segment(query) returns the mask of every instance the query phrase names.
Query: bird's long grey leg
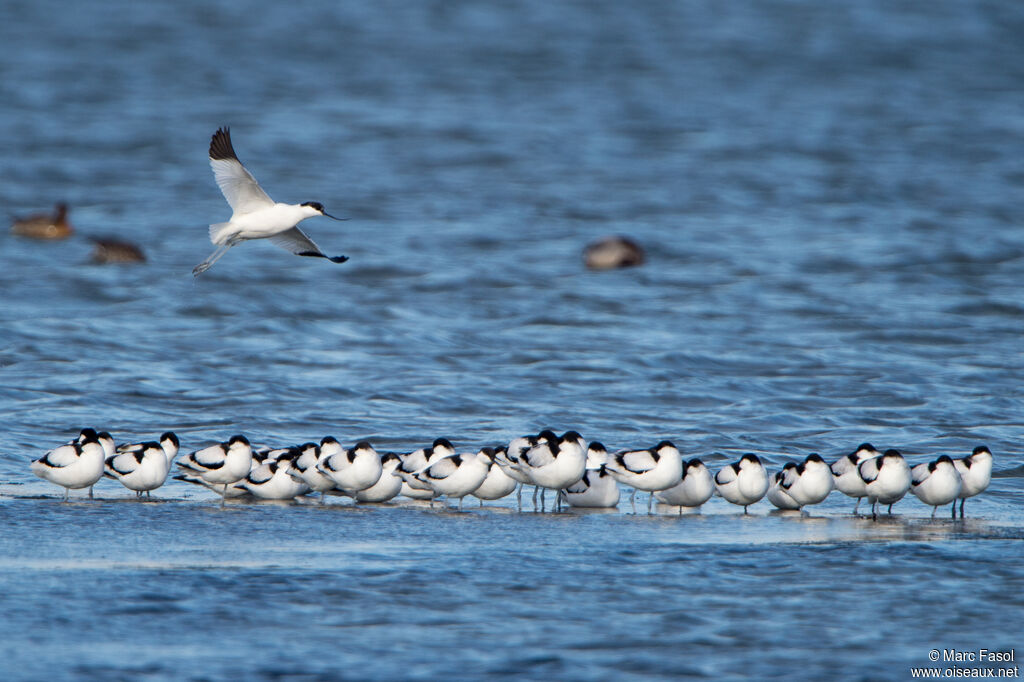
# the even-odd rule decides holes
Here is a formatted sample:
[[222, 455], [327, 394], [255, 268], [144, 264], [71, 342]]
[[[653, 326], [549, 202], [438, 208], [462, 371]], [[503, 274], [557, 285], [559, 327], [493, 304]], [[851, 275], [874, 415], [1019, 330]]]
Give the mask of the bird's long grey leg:
[[193, 275], [197, 276], [206, 271], [218, 260], [233, 246], [239, 242], [235, 241], [230, 241], [225, 244], [220, 246], [204, 261], [193, 268]]

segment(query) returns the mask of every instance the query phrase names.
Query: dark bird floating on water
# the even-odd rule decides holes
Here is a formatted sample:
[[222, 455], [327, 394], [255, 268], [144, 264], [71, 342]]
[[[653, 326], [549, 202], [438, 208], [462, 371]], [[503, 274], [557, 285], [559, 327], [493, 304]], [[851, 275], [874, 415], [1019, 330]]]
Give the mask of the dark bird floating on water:
[[64, 239], [71, 235], [74, 231], [67, 218], [68, 208], [65, 203], [58, 203], [55, 208], [55, 212], [51, 214], [36, 214], [22, 218], [16, 218], [12, 223], [11, 230], [13, 234], [37, 239], [50, 240]]
[[633, 240], [624, 236], [609, 236], [592, 243], [585, 248], [583, 255], [583, 260], [588, 268], [598, 270], [613, 269], [641, 265], [645, 260], [644, 250]]
[[146, 258], [140, 247], [130, 242], [110, 237], [91, 238], [95, 247], [92, 253], [92, 262], [99, 264], [144, 263]]

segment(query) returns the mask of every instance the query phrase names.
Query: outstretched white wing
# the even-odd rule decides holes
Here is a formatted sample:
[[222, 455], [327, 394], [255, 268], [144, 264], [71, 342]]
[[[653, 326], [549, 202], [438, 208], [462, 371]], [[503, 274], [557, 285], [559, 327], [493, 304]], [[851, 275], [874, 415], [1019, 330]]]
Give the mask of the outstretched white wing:
[[209, 152], [210, 163], [217, 183], [234, 213], [241, 215], [274, 205], [274, 201], [264, 192], [255, 179], [241, 163], [234, 152], [228, 128], [221, 128], [212, 136]]

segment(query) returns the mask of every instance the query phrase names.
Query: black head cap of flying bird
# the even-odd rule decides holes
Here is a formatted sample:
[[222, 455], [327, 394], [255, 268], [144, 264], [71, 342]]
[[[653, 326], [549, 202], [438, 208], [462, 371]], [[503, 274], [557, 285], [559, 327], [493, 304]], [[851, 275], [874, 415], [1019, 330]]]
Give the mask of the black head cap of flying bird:
[[308, 206], [320, 213], [320, 214], [338, 221], [343, 221], [348, 219], [345, 218], [339, 218], [329, 214], [325, 213], [324, 207], [321, 203], [313, 201], [305, 202], [301, 206]]

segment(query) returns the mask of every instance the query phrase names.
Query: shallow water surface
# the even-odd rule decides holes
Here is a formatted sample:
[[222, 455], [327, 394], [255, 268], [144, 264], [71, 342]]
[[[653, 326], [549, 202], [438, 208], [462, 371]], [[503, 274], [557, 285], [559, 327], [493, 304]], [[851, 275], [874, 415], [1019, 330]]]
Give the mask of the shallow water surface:
[[[900, 679], [935, 646], [1011, 648], [1019, 643], [1019, 630], [1007, 627], [1006, 617], [1021, 610], [1019, 562], [1004, 561], [1019, 552], [1022, 529], [973, 518], [955, 522], [904, 515], [872, 521], [829, 509], [814, 516], [760, 513], [743, 517], [717, 499], [701, 514], [577, 513], [542, 515], [493, 506], [457, 514], [423, 506], [254, 505], [99, 500], [67, 503], [8, 497], [0, 506], [4, 517], [20, 519], [18, 536], [0, 539], [7, 609], [3, 638], [8, 668], [35, 679], [59, 670], [72, 677], [114, 677], [291, 679], [475, 677], [502, 674], [575, 679], [775, 676]], [[47, 543], [26, 543], [24, 537], [46, 538]]]

